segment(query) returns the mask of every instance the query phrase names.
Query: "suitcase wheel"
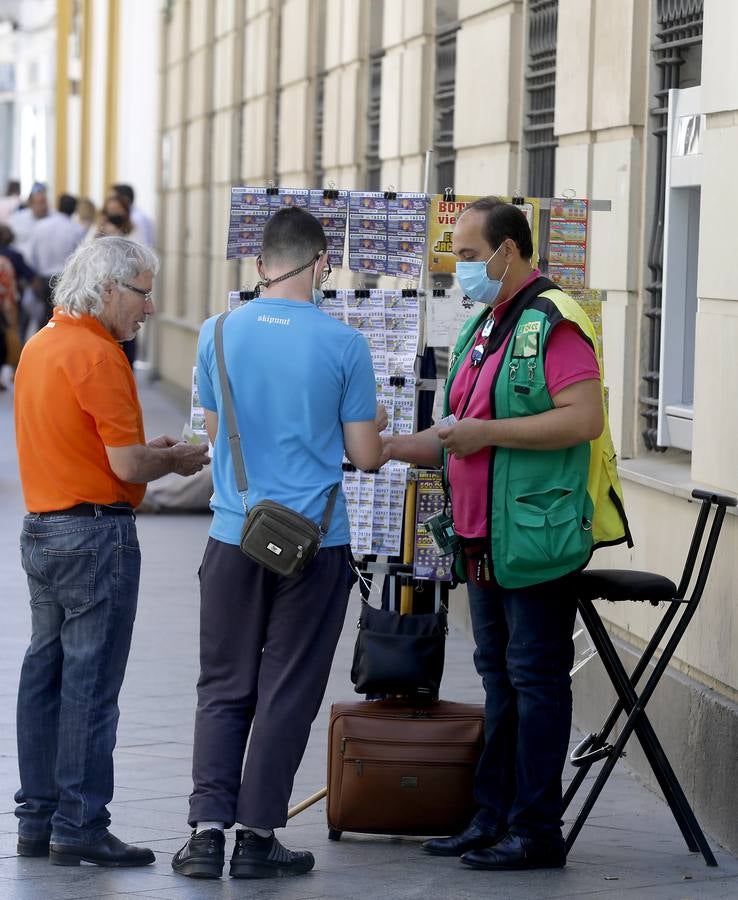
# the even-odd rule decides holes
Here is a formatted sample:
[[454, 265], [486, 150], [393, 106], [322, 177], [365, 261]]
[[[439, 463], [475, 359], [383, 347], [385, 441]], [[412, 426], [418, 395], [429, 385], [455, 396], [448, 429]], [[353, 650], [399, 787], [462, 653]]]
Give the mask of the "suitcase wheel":
[[337, 830], [335, 829], [329, 828], [328, 832], [328, 836], [329, 840], [334, 841], [340, 841], [342, 836], [342, 831]]

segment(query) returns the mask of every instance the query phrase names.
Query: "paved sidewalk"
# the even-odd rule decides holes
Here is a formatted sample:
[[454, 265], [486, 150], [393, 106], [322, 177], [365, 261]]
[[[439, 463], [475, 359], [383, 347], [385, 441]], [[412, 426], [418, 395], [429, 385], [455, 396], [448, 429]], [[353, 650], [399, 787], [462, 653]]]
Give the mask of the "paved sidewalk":
[[[158, 863], [145, 869], [119, 871], [85, 866], [78, 869], [50, 867], [45, 859], [17, 859], [13, 794], [18, 785], [14, 718], [18, 673], [28, 637], [29, 619], [26, 589], [19, 561], [18, 537], [23, 508], [16, 466], [12, 428], [12, 393], [0, 393], [0, 572], [5, 610], [0, 635], [0, 900], [76, 900], [80, 898], [158, 898], [164, 900], [199, 898], [393, 898], [474, 898], [486, 896], [516, 900], [583, 898], [678, 900], [738, 897], [738, 861], [711, 841], [721, 867], [708, 870], [700, 856], [688, 853], [667, 807], [619, 766], [576, 844], [565, 870], [524, 873], [487, 873], [466, 869], [455, 860], [427, 858], [416, 839], [348, 835], [339, 843], [328, 842], [323, 801], [295, 818], [281, 837], [289, 847], [311, 849], [317, 857], [317, 869], [308, 876], [278, 881], [237, 881], [197, 882], [173, 875], [169, 861], [188, 833], [186, 818], [197, 667], [198, 590], [196, 576], [209, 522], [208, 515], [139, 516], [139, 532], [144, 557], [138, 617], [123, 695], [116, 761], [116, 792], [111, 808], [114, 832], [124, 840], [153, 847]], [[324, 786], [328, 708], [331, 700], [355, 698], [348, 678], [358, 605], [352, 601], [327, 693], [295, 785], [294, 803]], [[472, 667], [470, 644], [460, 632], [449, 634], [443, 694], [447, 699], [480, 702], [482, 689]], [[183, 417], [168, 399], [150, 386], [142, 387], [148, 435], [180, 432]]]

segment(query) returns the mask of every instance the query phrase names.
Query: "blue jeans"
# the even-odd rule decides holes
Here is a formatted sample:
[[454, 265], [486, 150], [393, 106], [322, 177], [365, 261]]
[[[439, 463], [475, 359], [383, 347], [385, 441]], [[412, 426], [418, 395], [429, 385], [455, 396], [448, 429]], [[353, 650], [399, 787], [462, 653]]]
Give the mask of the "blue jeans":
[[468, 584], [471, 618], [476, 647], [474, 661], [485, 688], [485, 745], [475, 776], [475, 798], [480, 809], [475, 820], [481, 826], [529, 836], [555, 836], [561, 834], [562, 796], [561, 778], [570, 736], [572, 705], [570, 672], [574, 655], [572, 635], [576, 608], [576, 598], [567, 591], [567, 578], [528, 588], [507, 590], [496, 585]]
[[21, 556], [30, 591], [32, 633], [21, 671], [17, 709], [17, 736], [21, 788], [15, 797], [20, 836], [29, 839], [51, 839], [64, 844], [94, 842], [103, 837], [111, 820], [106, 805], [113, 796], [113, 755], [119, 711], [117, 702], [125, 671], [136, 610], [140, 569], [140, 555], [134, 515], [112, 516], [101, 513], [89, 518], [33, 513], [25, 516], [21, 538]]

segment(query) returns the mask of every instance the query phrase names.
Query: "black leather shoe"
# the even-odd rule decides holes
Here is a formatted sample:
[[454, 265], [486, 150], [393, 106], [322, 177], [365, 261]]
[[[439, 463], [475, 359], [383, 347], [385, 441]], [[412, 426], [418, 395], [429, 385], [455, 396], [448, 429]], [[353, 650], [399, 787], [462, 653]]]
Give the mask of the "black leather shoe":
[[31, 839], [19, 837], [17, 844], [17, 855], [25, 857], [47, 857], [49, 854], [49, 835], [45, 838], [37, 839]]
[[81, 862], [86, 862], [103, 867], [132, 867], [148, 865], [155, 862], [155, 854], [149, 849], [129, 845], [121, 841], [109, 832], [99, 841], [92, 844], [65, 844], [52, 840], [49, 849], [49, 861], [52, 865], [63, 866], [79, 866]]
[[564, 867], [566, 863], [566, 850], [562, 836], [550, 837], [526, 837], [508, 833], [493, 846], [486, 849], [471, 850], [461, 857], [462, 862], [474, 868], [496, 870], [514, 870]]
[[197, 833], [194, 829], [189, 840], [173, 857], [171, 864], [174, 871], [185, 876], [196, 878], [220, 878], [224, 864], [224, 856], [225, 836], [222, 830], [214, 828]]
[[230, 875], [234, 878], [263, 878], [305, 874], [314, 867], [315, 861], [312, 853], [305, 851], [290, 851], [281, 844], [273, 834], [269, 837], [263, 838], [248, 830], [239, 829], [236, 833], [236, 843], [230, 865]]
[[439, 856], [459, 856], [470, 850], [490, 847], [504, 835], [505, 831], [492, 831], [472, 823], [463, 831], [453, 836], [442, 838], [434, 838], [426, 841], [421, 844], [422, 849], [427, 853]]

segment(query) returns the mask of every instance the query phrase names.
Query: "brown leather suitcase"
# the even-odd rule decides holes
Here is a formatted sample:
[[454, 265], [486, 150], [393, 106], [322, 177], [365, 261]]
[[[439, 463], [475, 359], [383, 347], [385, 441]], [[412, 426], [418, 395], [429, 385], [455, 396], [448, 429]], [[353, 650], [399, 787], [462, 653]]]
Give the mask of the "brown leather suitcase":
[[338, 841], [343, 831], [404, 835], [429, 835], [452, 834], [464, 828], [474, 816], [473, 775], [484, 743], [484, 711], [482, 706], [445, 701], [412, 705], [406, 701], [381, 700], [335, 703], [331, 709], [328, 737], [328, 784], [327, 815], [330, 839]]

